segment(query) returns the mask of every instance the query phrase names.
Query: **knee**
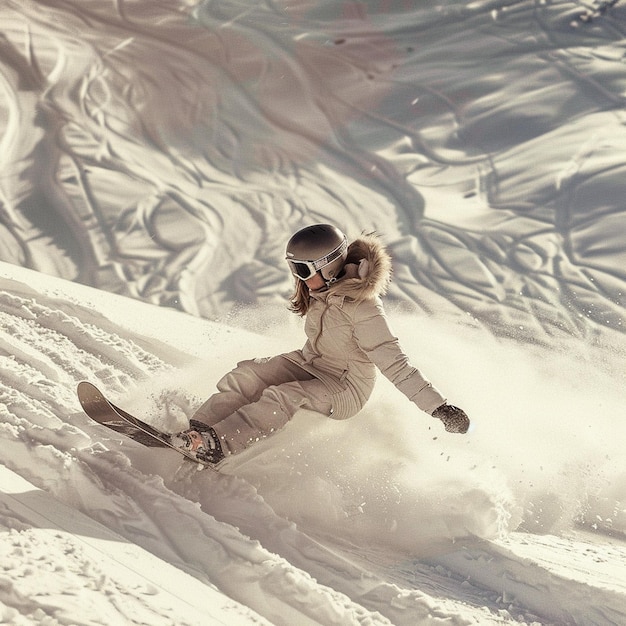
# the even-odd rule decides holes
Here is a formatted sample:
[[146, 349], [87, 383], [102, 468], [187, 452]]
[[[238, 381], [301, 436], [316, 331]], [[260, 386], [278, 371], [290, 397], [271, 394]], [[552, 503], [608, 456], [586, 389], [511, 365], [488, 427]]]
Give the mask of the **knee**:
[[218, 391], [223, 392], [235, 391], [236, 392], [241, 393], [245, 385], [246, 381], [250, 380], [253, 369], [254, 361], [250, 360], [238, 362], [236, 367], [226, 374], [218, 381], [217, 386]]

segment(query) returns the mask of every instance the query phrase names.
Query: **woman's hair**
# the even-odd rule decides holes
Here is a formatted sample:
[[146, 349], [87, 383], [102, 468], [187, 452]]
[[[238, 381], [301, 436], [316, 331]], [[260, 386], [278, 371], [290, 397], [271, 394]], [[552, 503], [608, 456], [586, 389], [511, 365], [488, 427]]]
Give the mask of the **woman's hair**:
[[309, 289], [305, 282], [295, 277], [295, 286], [294, 291], [290, 299], [290, 303], [289, 310], [301, 316], [305, 316], [308, 311], [310, 304], [310, 298]]

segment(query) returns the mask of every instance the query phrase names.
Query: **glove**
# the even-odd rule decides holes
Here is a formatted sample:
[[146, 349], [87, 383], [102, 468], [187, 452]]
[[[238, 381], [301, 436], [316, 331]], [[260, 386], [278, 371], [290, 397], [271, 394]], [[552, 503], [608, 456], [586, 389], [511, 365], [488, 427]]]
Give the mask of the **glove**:
[[444, 404], [433, 411], [432, 416], [442, 421], [447, 432], [463, 434], [467, 432], [470, 424], [470, 421], [466, 413], [461, 409], [455, 406], [447, 404]]

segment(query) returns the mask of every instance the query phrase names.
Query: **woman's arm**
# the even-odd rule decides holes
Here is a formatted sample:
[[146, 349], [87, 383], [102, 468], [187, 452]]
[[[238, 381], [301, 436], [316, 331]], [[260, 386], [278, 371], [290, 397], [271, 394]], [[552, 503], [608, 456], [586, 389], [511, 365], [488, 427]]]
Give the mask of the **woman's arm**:
[[397, 339], [391, 331], [382, 304], [379, 300], [368, 300], [362, 302], [356, 307], [354, 321], [354, 336], [359, 346], [379, 369], [396, 387], [422, 410], [430, 414], [436, 409], [446, 403], [445, 399], [410, 361], [406, 354], [402, 350]]
[[444, 398], [409, 360], [402, 350], [397, 339], [391, 331], [381, 301], [364, 301], [357, 306], [354, 321], [354, 336], [359, 346], [387, 378], [403, 393], [422, 410], [443, 422], [446, 431], [456, 433], [466, 433], [470, 424], [469, 418], [462, 409], [448, 404]]

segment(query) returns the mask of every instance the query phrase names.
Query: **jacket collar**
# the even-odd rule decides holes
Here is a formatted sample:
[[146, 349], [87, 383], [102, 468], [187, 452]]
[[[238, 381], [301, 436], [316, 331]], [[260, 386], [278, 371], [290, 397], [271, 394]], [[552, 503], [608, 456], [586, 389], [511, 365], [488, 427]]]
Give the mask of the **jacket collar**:
[[327, 290], [311, 293], [312, 297], [320, 296], [316, 299], [325, 299], [330, 295], [336, 295], [358, 300], [368, 299], [383, 295], [386, 291], [391, 279], [392, 267], [391, 258], [376, 235], [364, 235], [349, 244], [344, 276], [330, 286]]

